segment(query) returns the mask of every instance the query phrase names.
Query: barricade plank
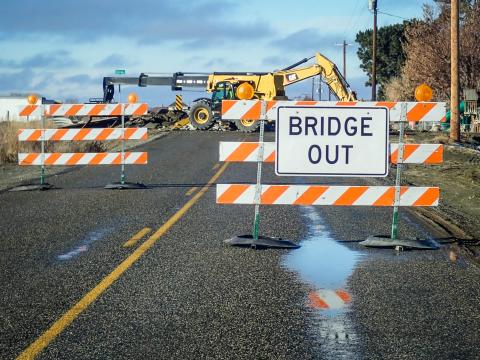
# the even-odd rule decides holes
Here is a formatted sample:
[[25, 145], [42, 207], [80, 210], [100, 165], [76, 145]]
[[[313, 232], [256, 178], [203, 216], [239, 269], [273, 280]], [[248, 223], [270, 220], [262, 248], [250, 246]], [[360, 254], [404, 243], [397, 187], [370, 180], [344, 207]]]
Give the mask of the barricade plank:
[[[313, 185], [261, 185], [261, 205], [311, 205], [334, 206], [394, 206], [395, 198], [395, 187], [391, 186], [335, 186]], [[255, 204], [255, 185], [239, 184], [217, 184], [217, 204]], [[440, 191], [438, 187], [402, 187], [398, 206], [438, 206]]]
[[[404, 144], [403, 164], [437, 164], [443, 162], [443, 144]], [[220, 142], [219, 152], [220, 156], [220, 161], [229, 162], [256, 162], [258, 158], [259, 142]], [[275, 162], [275, 142], [265, 142], [264, 147], [263, 162]], [[390, 144], [391, 163], [396, 164], [398, 160], [398, 144]]]
[[[44, 161], [42, 162], [42, 153], [19, 153], [18, 156], [19, 165], [27, 166], [30, 165], [60, 165], [65, 166], [72, 165], [117, 165], [122, 163], [121, 158], [121, 153], [47, 153], [43, 154]], [[133, 165], [143, 165], [147, 164], [148, 152], [125, 152], [125, 159], [124, 164]]]
[[18, 133], [18, 141], [38, 141], [42, 140], [42, 132], [45, 141], [94, 141], [117, 140], [144, 140], [148, 139], [148, 128], [127, 128], [123, 129], [119, 128], [85, 128], [81, 129], [20, 129]]

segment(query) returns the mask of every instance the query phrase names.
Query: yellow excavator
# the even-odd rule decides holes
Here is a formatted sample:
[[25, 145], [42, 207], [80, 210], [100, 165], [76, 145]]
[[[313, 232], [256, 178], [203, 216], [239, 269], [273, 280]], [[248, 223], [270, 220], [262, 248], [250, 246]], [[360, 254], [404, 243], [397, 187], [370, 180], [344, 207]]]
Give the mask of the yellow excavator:
[[[272, 100], [286, 100], [285, 87], [320, 74], [332, 92], [341, 101], [356, 101], [356, 94], [350, 87], [334, 63], [320, 53], [316, 53], [313, 57], [304, 59], [284, 69], [267, 73], [214, 73], [208, 76], [206, 91], [212, 93], [212, 99], [200, 99], [192, 104], [189, 117], [192, 125], [198, 129], [209, 129], [219, 118], [222, 100], [233, 99], [247, 100], [251, 99]], [[255, 131], [258, 127], [258, 121], [251, 119], [232, 120], [240, 131], [247, 132]], [[315, 57], [315, 62], [307, 67], [297, 67], [310, 60]]]
[[[114, 84], [136, 84], [140, 86], [155, 85], [171, 85], [172, 90], [180, 90], [184, 87], [204, 88], [207, 92], [212, 93], [211, 98], [201, 98], [194, 100], [190, 107], [189, 118], [192, 125], [197, 129], [206, 130], [213, 126], [215, 122], [221, 120], [221, 106], [222, 100], [232, 100], [236, 99], [243, 100], [257, 99], [264, 100], [286, 100], [285, 87], [320, 74], [334, 95], [341, 101], [356, 101], [356, 96], [334, 63], [320, 53], [316, 53], [313, 57], [304, 59], [283, 69], [270, 72], [227, 72], [215, 72], [211, 74], [187, 73], [176, 73], [171, 77], [148, 76], [142, 73], [139, 78], [112, 77], [104, 78], [104, 102], [111, 102], [113, 98]], [[258, 127], [258, 121], [246, 119], [233, 120], [236, 126], [240, 131], [247, 132], [255, 131]], [[298, 67], [314, 58], [315, 62], [308, 66]]]

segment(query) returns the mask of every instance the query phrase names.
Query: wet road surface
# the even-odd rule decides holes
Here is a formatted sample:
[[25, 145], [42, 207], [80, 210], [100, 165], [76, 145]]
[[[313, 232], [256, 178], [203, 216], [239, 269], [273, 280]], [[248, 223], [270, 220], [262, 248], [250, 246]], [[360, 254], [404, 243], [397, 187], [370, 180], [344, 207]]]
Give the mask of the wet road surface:
[[[254, 250], [228, 247], [222, 243], [225, 238], [251, 232], [253, 205], [215, 205], [215, 189], [204, 185], [208, 183], [254, 183], [256, 164], [218, 165], [218, 141], [250, 139], [254, 142], [259, 134], [176, 132], [140, 148], [149, 152], [149, 166], [127, 166], [127, 181], [141, 181], [150, 187], [146, 190], [110, 191], [102, 189], [107, 182], [118, 181], [119, 169], [115, 167], [83, 167], [47, 179], [59, 189], [44, 192], [0, 193], [0, 252], [2, 294], [0, 298], [0, 358], [14, 358], [21, 354], [48, 359], [94, 358], [237, 359], [333, 359], [478, 358], [480, 338], [480, 269], [460, 255], [452, 256], [447, 244], [437, 251], [421, 252], [366, 249], [356, 244], [370, 235], [389, 233], [391, 209], [330, 207], [261, 207], [261, 234], [290, 239], [303, 245], [299, 250]], [[401, 236], [444, 238], [448, 235], [403, 210], [400, 231]], [[327, 184], [363, 184], [362, 180], [295, 178], [276, 178], [272, 165], [265, 165], [264, 183], [313, 182]]]

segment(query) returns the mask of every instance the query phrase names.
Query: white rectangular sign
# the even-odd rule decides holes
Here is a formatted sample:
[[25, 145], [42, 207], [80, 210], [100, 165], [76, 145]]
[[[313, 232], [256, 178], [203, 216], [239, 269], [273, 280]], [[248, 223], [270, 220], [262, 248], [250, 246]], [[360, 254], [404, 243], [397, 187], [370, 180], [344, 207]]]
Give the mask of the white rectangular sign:
[[275, 170], [277, 175], [284, 176], [326, 176], [359, 177], [384, 177], [388, 175], [389, 163], [389, 112], [387, 108], [381, 107], [336, 107], [286, 106], [278, 108], [276, 127], [276, 161]]

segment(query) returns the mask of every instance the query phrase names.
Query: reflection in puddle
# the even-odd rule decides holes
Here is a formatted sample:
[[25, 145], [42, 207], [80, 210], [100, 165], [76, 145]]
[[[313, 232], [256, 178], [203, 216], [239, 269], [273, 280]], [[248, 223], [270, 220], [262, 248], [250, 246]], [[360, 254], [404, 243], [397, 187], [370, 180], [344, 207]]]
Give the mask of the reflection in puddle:
[[108, 233], [114, 229], [109, 228], [105, 228], [89, 232], [86, 236], [82, 241], [80, 245], [76, 247], [72, 250], [66, 253], [57, 256], [57, 260], [66, 261], [71, 259], [88, 250], [90, 245], [104, 237]]
[[351, 323], [344, 311], [351, 300], [350, 294], [344, 290], [347, 278], [352, 272], [361, 255], [334, 240], [331, 236], [317, 211], [314, 207], [301, 207], [300, 211], [306, 221], [308, 231], [306, 240], [302, 241], [302, 247], [287, 254], [283, 264], [289, 269], [298, 273], [303, 280], [310, 285], [313, 289], [308, 296], [309, 306], [318, 310], [320, 315], [318, 331], [324, 348], [332, 358], [355, 358], [354, 352], [357, 340]]

